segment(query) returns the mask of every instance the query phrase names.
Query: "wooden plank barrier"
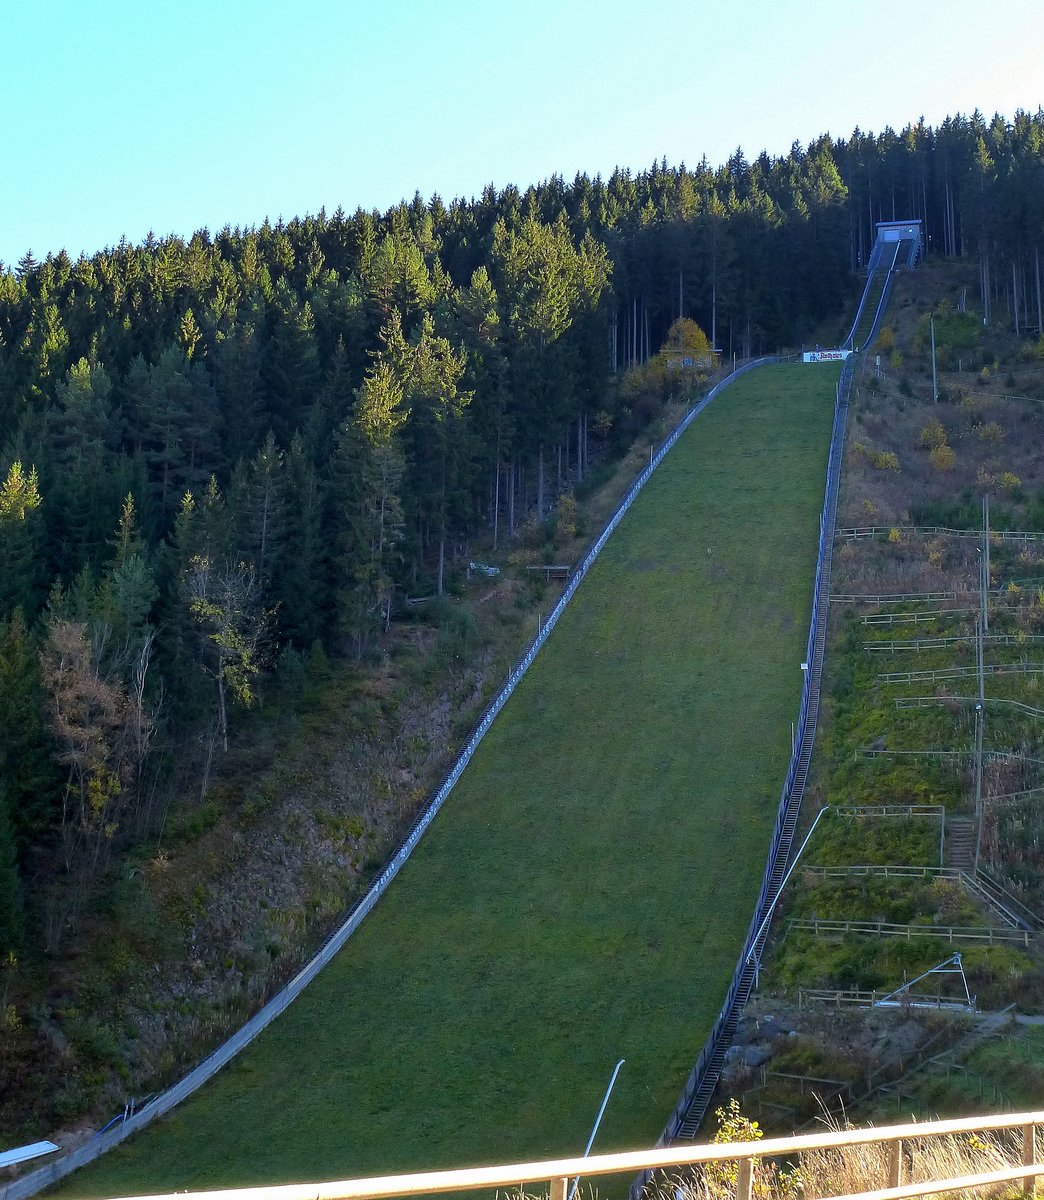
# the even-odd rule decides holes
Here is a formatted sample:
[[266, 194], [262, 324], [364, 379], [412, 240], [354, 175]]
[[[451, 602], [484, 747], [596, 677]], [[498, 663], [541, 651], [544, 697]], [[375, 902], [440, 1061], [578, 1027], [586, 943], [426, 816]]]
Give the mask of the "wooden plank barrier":
[[[886, 1174], [879, 1189], [841, 1197], [836, 1200], [897, 1200], [946, 1192], [964, 1192], [1005, 1183], [1022, 1182], [1027, 1196], [1034, 1194], [1036, 1178], [1044, 1173], [1044, 1164], [1036, 1161], [1037, 1130], [1044, 1122], [1044, 1110], [845, 1130], [748, 1142], [693, 1145], [502, 1165], [334, 1181], [167, 1194], [150, 1200], [383, 1200], [387, 1198], [510, 1188], [548, 1189], [550, 1200], [565, 1200], [572, 1177], [618, 1175], [733, 1162], [737, 1164], [736, 1200], [750, 1200], [757, 1165], [764, 1160], [787, 1159], [802, 1153], [862, 1146], [881, 1146]], [[1020, 1160], [1007, 1167], [961, 1176], [901, 1182], [912, 1144], [934, 1138], [1012, 1130], [1018, 1138], [1012, 1155]], [[818, 1200], [807, 1193], [803, 1200]]]

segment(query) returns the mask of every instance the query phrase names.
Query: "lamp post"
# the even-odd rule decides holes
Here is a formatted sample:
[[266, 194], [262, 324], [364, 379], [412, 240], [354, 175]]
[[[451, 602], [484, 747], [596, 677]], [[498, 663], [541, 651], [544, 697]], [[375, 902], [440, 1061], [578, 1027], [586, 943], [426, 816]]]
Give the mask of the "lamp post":
[[936, 355], [934, 321], [934, 311], [930, 315], [930, 324], [932, 367], [932, 392], [933, 402], [938, 403], [937, 371], [936, 368]]
[[[621, 1059], [617, 1063], [604, 1096], [582, 1158], [588, 1157], [605, 1110], [616, 1082], [617, 1077], [623, 1064], [627, 1060]], [[576, 1176], [567, 1200], [574, 1200], [580, 1181], [580, 1176]]]

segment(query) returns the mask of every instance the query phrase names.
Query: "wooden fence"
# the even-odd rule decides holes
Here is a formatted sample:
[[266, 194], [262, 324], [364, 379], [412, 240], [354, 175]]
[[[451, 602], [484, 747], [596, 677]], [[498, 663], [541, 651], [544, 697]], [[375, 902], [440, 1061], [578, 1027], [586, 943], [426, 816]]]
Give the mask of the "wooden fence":
[[[863, 540], [879, 538], [888, 538], [892, 535], [893, 529], [897, 529], [900, 535], [912, 534], [920, 536], [946, 536], [981, 541], [983, 534], [983, 529], [957, 529], [945, 527], [925, 526], [900, 526], [893, 527], [849, 527], [837, 529], [834, 537], [838, 540]], [[1030, 531], [1006, 531], [990, 529], [989, 534], [991, 541], [996, 542], [1011, 541], [1020, 543], [1044, 540], [1044, 532]]]
[[902, 937], [908, 940], [918, 937], [936, 938], [952, 944], [970, 942], [991, 944], [1014, 943], [1029, 947], [1033, 935], [1029, 931], [1012, 928], [907, 924], [877, 921], [841, 920], [791, 918], [787, 923], [788, 931], [809, 931], [816, 937], [843, 936], [849, 934], [864, 934], [874, 936]]
[[[914, 639], [903, 639], [864, 641], [861, 648], [871, 653], [887, 653], [918, 652], [944, 648], [948, 646], [965, 644], [974, 645], [976, 640], [975, 635], [944, 636]], [[1044, 634], [1020, 634], [986, 634], [982, 639], [983, 645], [1024, 645], [1044, 643]]]
[[916, 623], [925, 623], [932, 622], [940, 618], [953, 618], [965, 616], [973, 616], [980, 610], [976, 608], [945, 608], [947, 609], [923, 610], [912, 612], [895, 613], [891, 612], [865, 614], [860, 619], [862, 624], [870, 626], [879, 626]]
[[958, 591], [935, 591], [933, 592], [878, 594], [850, 594], [846, 593], [830, 595], [829, 599], [831, 603], [864, 604], [913, 603], [955, 601], [958, 596]]
[[973, 665], [917, 671], [881, 673], [876, 677], [879, 683], [908, 683], [941, 681], [971, 677], [981, 673], [985, 675], [1026, 674], [1037, 674], [1044, 673], [1044, 663], [1019, 662], [1007, 664], [1000, 663], [983, 665], [979, 667]]
[[[882, 1188], [843, 1196], [836, 1200], [895, 1200], [1023, 1182], [1025, 1195], [1033, 1195], [1038, 1175], [1044, 1175], [1044, 1162], [1038, 1162], [1038, 1129], [1044, 1122], [1044, 1112], [1037, 1111], [844, 1130], [748, 1142], [697, 1145], [510, 1164], [335, 1181], [170, 1194], [153, 1200], [385, 1200], [396, 1197], [521, 1189], [566, 1200], [573, 1178], [659, 1172], [675, 1178], [693, 1167], [736, 1163], [735, 1200], [752, 1200], [756, 1167], [767, 1161], [790, 1160], [803, 1154], [877, 1146], [882, 1152]], [[1006, 1133], [1012, 1148], [1003, 1157], [1010, 1165], [960, 1176], [913, 1179], [918, 1162], [912, 1151], [934, 1138]], [[817, 1193], [804, 1192], [804, 1200], [817, 1200]]]

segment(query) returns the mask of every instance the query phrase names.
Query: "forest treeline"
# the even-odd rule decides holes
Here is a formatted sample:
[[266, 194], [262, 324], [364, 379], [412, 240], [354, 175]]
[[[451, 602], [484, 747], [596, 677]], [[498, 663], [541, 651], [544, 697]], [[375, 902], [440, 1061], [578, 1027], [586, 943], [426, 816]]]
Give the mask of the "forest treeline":
[[985, 314], [1040, 329], [1039, 247], [1044, 233], [1044, 112], [985, 122], [981, 115], [795, 147], [784, 157], [733, 155], [723, 166], [667, 167], [485, 192], [478, 199], [403, 203], [382, 214], [362, 210], [120, 245], [74, 261], [62, 251], [0, 268], [0, 950], [32, 943], [57, 951], [115, 844], [150, 834], [173, 756], [202, 730], [212, 751], [228, 743], [230, 711], [252, 700], [262, 674], [311, 654], [362, 655], [387, 628], [407, 595], [443, 594], [476, 544], [496, 554], [528, 523], [542, 523], [563, 491], [582, 485], [592, 463], [643, 424], [660, 399], [632, 371], [656, 352], [676, 317], [694, 318], [726, 357], [795, 346], [823, 321], [840, 317], [880, 220], [921, 217], [932, 253], [977, 257]]

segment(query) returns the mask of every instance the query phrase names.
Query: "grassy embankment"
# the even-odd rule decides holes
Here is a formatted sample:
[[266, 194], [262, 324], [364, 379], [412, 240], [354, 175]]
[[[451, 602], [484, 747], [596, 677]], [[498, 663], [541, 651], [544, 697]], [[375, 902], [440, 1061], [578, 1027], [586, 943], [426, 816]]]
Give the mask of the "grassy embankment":
[[627, 1059], [599, 1139], [600, 1149], [652, 1143], [721, 1003], [758, 887], [797, 707], [836, 370], [795, 366], [759, 370], [725, 391], [672, 452], [614, 538], [428, 835], [374, 915], [293, 1008], [211, 1084], [164, 1121], [71, 1180], [65, 1191], [82, 1196], [350, 1175], [560, 1153], [582, 1147], [614, 1061]]
[[[1044, 735], [1040, 718], [1044, 675], [1044, 466], [1040, 448], [1044, 361], [1041, 345], [958, 309], [960, 296], [974, 294], [971, 265], [931, 264], [899, 279], [874, 355], [856, 371], [837, 524], [879, 530], [873, 538], [839, 539], [833, 558], [832, 591], [849, 595], [951, 594], [949, 602], [832, 605], [822, 710], [805, 819], [827, 802], [836, 810], [819, 826], [784, 900], [773, 951], [762, 974], [762, 1010], [779, 1015], [801, 988], [893, 990], [960, 950], [971, 993], [987, 1012], [1015, 1003], [1023, 1013], [1039, 1014], [1044, 1004], [1044, 963], [1039, 936], [1025, 946], [958, 934], [955, 940], [916, 927], [994, 927], [1004, 922], [954, 879], [826, 877], [811, 868], [866, 864], [933, 867], [940, 864], [940, 816], [844, 817], [839, 806], [926, 805], [946, 808], [945, 865], [972, 871], [977, 818], [975, 757], [976, 644], [981, 541], [944, 532], [981, 528], [983, 495], [990, 499], [990, 566], [983, 739], [981, 867], [1036, 913], [1044, 911], [1041, 792], [1044, 782]], [[893, 1092], [847, 1112], [878, 1123], [895, 1117], [893, 1094], [920, 1117], [1021, 1103], [1041, 1076], [1039, 1029], [993, 1039], [956, 1066], [950, 1056], [933, 1067], [920, 1062], [946, 1015], [916, 1009], [879, 1022], [864, 1010], [808, 1009], [792, 1014], [806, 1036], [776, 1045], [767, 1069], [792, 1077], [731, 1081], [751, 1115], [785, 1131], [823, 1111], [810, 1077], [864, 1081], [884, 1067], [892, 1071]], [[910, 938], [787, 928], [790, 919], [885, 921], [912, 927]], [[962, 996], [958, 978], [934, 976], [920, 990]], [[935, 312], [939, 401], [933, 400], [929, 307]], [[997, 530], [1024, 530], [1026, 540], [1001, 541]], [[1001, 1065], [1012, 1063], [1010, 1084]]]

